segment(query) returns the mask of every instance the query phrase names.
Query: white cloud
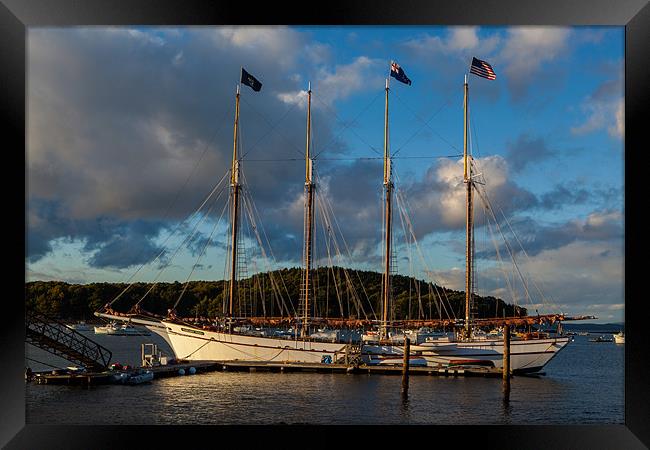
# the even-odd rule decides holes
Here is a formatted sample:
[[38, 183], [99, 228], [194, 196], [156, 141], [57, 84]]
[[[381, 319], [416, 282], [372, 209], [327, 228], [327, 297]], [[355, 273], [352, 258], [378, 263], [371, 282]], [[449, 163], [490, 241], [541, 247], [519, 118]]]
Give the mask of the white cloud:
[[318, 90], [319, 94], [330, 103], [336, 100], [345, 98], [360, 90], [370, 90], [382, 84], [382, 78], [379, 69], [383, 61], [375, 59], [371, 59], [365, 56], [359, 56], [352, 63], [345, 65], [337, 65], [332, 72], [328, 72], [326, 68], [322, 68], [317, 75], [313, 88]]
[[307, 91], [303, 90], [299, 91], [276, 93], [278, 99], [287, 104], [296, 105], [302, 109], [306, 109], [307, 103]]
[[496, 66], [500, 67], [507, 76], [515, 97], [522, 96], [533, 79], [546, 70], [545, 65], [561, 56], [568, 48], [568, 42], [572, 31], [567, 27], [513, 27], [508, 29], [507, 36], [503, 48], [494, 59]]
[[406, 42], [406, 47], [419, 53], [439, 53], [466, 58], [472, 53], [480, 54], [484, 57], [492, 53], [500, 43], [501, 39], [497, 34], [483, 39], [479, 38], [478, 33], [479, 28], [474, 26], [470, 27], [462, 26], [457, 27], [451, 27], [445, 37], [433, 36], [427, 35], [420, 38], [410, 40]]
[[[463, 161], [460, 159], [455, 161], [443, 160], [429, 169], [422, 182], [409, 189], [412, 204], [422, 205], [414, 211], [416, 228], [421, 235], [442, 229], [460, 229], [464, 227], [466, 211], [466, 192], [463, 181]], [[520, 202], [534, 201], [532, 195], [517, 186], [510, 180], [508, 162], [499, 155], [492, 155], [484, 158], [478, 158], [474, 160], [474, 175], [481, 175], [486, 183], [490, 199], [496, 204], [509, 205], [505, 208], [511, 210], [518, 208]], [[475, 210], [476, 220], [480, 220], [482, 209], [477, 206]], [[428, 211], [420, 216], [417, 211]]]
[[579, 125], [571, 127], [571, 132], [576, 135], [582, 135], [606, 129], [609, 135], [616, 138], [622, 138], [624, 135], [624, 100], [622, 97], [623, 86], [621, 80], [610, 80], [599, 87], [594, 93], [584, 100], [580, 108], [586, 116], [584, 122]]
[[218, 27], [213, 35], [214, 41], [218, 46], [223, 47], [226, 43], [248, 53], [244, 56], [254, 55], [258, 58], [268, 61], [273, 61], [282, 66], [286, 67], [292, 64], [296, 58], [303, 44], [304, 39], [300, 33], [285, 26], [240, 26], [236, 27]]

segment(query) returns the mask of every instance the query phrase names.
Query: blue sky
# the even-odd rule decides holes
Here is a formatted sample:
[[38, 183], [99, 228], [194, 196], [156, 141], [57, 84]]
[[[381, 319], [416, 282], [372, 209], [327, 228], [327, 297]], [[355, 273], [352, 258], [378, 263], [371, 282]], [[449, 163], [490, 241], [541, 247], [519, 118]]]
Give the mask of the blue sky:
[[[264, 84], [259, 94], [243, 87], [241, 111], [243, 167], [277, 262], [274, 266], [298, 266], [301, 257], [303, 164], [299, 160], [305, 145], [305, 90], [311, 80], [313, 93], [313, 145], [322, 196], [326, 195], [351, 251], [351, 266], [380, 271], [382, 168], [378, 156], [383, 150], [384, 85], [391, 59], [398, 62], [412, 81], [411, 87], [390, 79], [390, 142], [398, 184], [411, 206], [411, 219], [427, 263], [414, 260], [412, 274], [405, 258], [408, 248], [398, 243], [400, 273], [425, 278], [427, 268], [437, 283], [463, 290], [463, 198], [458, 154], [462, 152], [462, 84], [472, 56], [488, 61], [498, 76], [494, 82], [470, 75], [471, 148], [494, 206], [502, 209], [527, 251], [515, 255], [522, 268], [536, 279], [555, 308], [571, 314], [594, 314], [603, 322], [623, 320], [624, 115], [624, 28], [618, 27], [453, 27], [351, 26], [275, 27], [104, 28], [30, 29], [28, 33], [28, 210], [26, 279], [78, 282], [125, 281], [163, 249], [162, 244], [179, 222], [189, 215], [230, 166], [235, 89], [241, 65]], [[485, 255], [478, 282], [479, 293], [497, 295], [511, 302], [490, 256], [491, 239], [477, 221], [477, 253]], [[190, 279], [223, 279], [225, 227], [217, 224], [213, 242]], [[161, 281], [185, 280], [200, 251], [182, 250], [160, 277]], [[156, 265], [148, 265], [133, 278], [149, 282], [159, 273]], [[219, 212], [201, 225], [203, 240], [209, 236]], [[163, 256], [166, 261], [176, 249], [173, 245]], [[167, 243], [180, 244], [176, 236]]]

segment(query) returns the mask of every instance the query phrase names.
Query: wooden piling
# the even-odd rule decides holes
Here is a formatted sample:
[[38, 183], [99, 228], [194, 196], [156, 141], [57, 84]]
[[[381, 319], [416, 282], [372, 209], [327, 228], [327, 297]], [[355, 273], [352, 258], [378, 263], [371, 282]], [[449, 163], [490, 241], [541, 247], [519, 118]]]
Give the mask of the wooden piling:
[[405, 337], [404, 346], [404, 354], [402, 376], [402, 392], [403, 397], [408, 395], [409, 374], [410, 350], [410, 339], [407, 337]]
[[510, 376], [510, 329], [509, 325], [504, 325], [503, 328], [504, 345], [503, 356], [503, 381], [509, 380]]
[[510, 387], [510, 328], [507, 324], [503, 326], [504, 345], [503, 356], [503, 370], [502, 374], [503, 384], [503, 400], [505, 404], [509, 403]]

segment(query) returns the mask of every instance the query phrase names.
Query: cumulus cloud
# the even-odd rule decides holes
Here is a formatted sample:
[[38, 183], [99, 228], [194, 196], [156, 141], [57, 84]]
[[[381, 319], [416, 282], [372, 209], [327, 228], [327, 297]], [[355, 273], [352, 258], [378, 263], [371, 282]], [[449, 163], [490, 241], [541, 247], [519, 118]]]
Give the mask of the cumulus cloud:
[[[522, 253], [522, 249], [518, 246], [517, 240], [521, 242], [523, 249], [529, 256], [534, 256], [546, 250], [558, 249], [576, 242], [613, 242], [622, 243], [624, 235], [623, 222], [623, 215], [621, 211], [595, 211], [583, 218], [573, 219], [563, 223], [546, 225], [539, 223], [529, 216], [522, 216], [510, 222], [516, 238], [508, 231], [507, 224], [500, 225], [505, 231], [506, 236], [511, 243], [511, 248], [518, 253]], [[491, 258], [494, 254], [494, 249], [490, 249], [482, 253], [478, 253], [479, 257]], [[505, 244], [501, 244], [501, 252], [505, 251]]]
[[404, 46], [420, 54], [442, 53], [466, 60], [473, 55], [478, 54], [485, 56], [490, 56], [501, 42], [500, 36], [496, 35], [481, 39], [478, 35], [479, 28], [474, 26], [469, 27], [463, 26], [449, 28], [444, 37], [425, 35], [418, 38], [408, 40]]
[[512, 27], [507, 30], [507, 35], [503, 47], [495, 59], [495, 63], [502, 67], [514, 98], [519, 99], [523, 97], [532, 81], [538, 79], [541, 72], [548, 74], [549, 63], [563, 55], [568, 49], [569, 38], [572, 31], [566, 27], [548, 27]]
[[[412, 203], [419, 206], [412, 211], [417, 235], [422, 236], [432, 232], [439, 231], [459, 230], [465, 226], [466, 205], [466, 190], [463, 181], [463, 161], [443, 160], [438, 164], [429, 168], [423, 180], [414, 183], [407, 187], [406, 192]], [[475, 169], [473, 173], [482, 177], [489, 184], [489, 195], [490, 201], [503, 207], [506, 214], [528, 209], [536, 205], [537, 201], [535, 195], [517, 185], [509, 175], [509, 167], [507, 161], [499, 155], [491, 156], [474, 160]], [[483, 208], [475, 207], [475, 215], [477, 223], [482, 221]], [[475, 201], [480, 202], [479, 198], [475, 196]]]
[[571, 132], [576, 135], [581, 135], [598, 131], [602, 129], [606, 129], [609, 135], [616, 138], [622, 138], [624, 134], [624, 111], [623, 84], [621, 79], [607, 81], [598, 86], [594, 92], [585, 99], [581, 105], [580, 109], [587, 116], [582, 124], [571, 127]]
[[[265, 83], [261, 93], [243, 90], [241, 105], [242, 152], [264, 153], [266, 159], [283, 159], [304, 152], [304, 114], [297, 108], [292, 109], [276, 95], [296, 88], [296, 80], [285, 78], [277, 66], [280, 53], [292, 54], [305, 43], [304, 35], [284, 27], [232, 28], [223, 29], [188, 29], [178, 33], [163, 29], [150, 32], [120, 28], [36, 29], [29, 32], [27, 146], [28, 198], [30, 212], [28, 258], [32, 263], [51, 251], [49, 241], [66, 235], [89, 240], [88, 249], [98, 253], [89, 263], [98, 265], [113, 264], [111, 259], [102, 255], [114, 250], [117, 255], [123, 250], [120, 243], [130, 242], [124, 224], [144, 220], [159, 228], [167, 221], [186, 218], [230, 166], [234, 109], [234, 90], [242, 64]], [[246, 162], [244, 169], [261, 205], [276, 205], [292, 180], [301, 180], [300, 164], [277, 164], [272, 167]], [[98, 217], [112, 218], [115, 234], [105, 233], [103, 245], [93, 239], [91, 230], [83, 225]], [[330, 119], [324, 115], [319, 117], [319, 137], [332, 142]], [[58, 226], [37, 227], [39, 218]], [[353, 61], [353, 67], [367, 66], [368, 60]], [[287, 64], [299, 64], [294, 57], [282, 61]], [[141, 235], [146, 240], [157, 231], [151, 229], [151, 234]], [[354, 93], [351, 87], [344, 95]], [[58, 204], [55, 210], [47, 204]], [[345, 145], [336, 145], [342, 152]]]

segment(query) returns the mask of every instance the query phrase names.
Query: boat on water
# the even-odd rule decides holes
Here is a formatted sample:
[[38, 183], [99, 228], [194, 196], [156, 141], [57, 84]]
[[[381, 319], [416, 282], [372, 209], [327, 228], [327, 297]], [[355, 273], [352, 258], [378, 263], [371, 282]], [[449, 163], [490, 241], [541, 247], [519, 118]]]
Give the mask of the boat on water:
[[602, 335], [595, 338], [589, 339], [590, 342], [604, 343], [609, 342], [614, 342], [614, 340], [613, 338], [609, 338], [604, 335]]
[[93, 326], [85, 323], [84, 321], [80, 321], [74, 324], [66, 324], [65, 326], [73, 330], [86, 332], [87, 331], [93, 331]]
[[152, 370], [142, 369], [127, 369], [123, 370], [121, 369], [114, 369], [115, 371], [111, 376], [111, 380], [115, 383], [122, 384], [126, 384], [133, 385], [140, 384], [152, 381], [154, 377], [154, 373]]
[[149, 336], [152, 334], [146, 328], [136, 327], [130, 324], [120, 324], [114, 321], [105, 326], [95, 326], [94, 329], [95, 334], [103, 334], [117, 336]]
[[[307, 92], [307, 133], [305, 157], [303, 268], [298, 312], [292, 317], [269, 318], [243, 317], [234, 313], [237, 305], [240, 243], [239, 239], [242, 187], [238, 141], [241, 85], [247, 85], [257, 92], [262, 84], [242, 68], [240, 84], [236, 88], [233, 154], [229, 174], [230, 235], [228, 253], [229, 276], [224, 297], [224, 314], [213, 320], [177, 317], [174, 305], [163, 318], [140, 309], [141, 300], [127, 313], [116, 312], [110, 307], [129, 287], [94, 315], [108, 319], [140, 325], [160, 335], [169, 343], [177, 359], [190, 360], [226, 360], [332, 363], [346, 361], [350, 352], [356, 352], [365, 364], [402, 364], [404, 343], [407, 337], [413, 342], [409, 359], [413, 365], [442, 366], [476, 365], [500, 368], [503, 360], [504, 339], [497, 329], [489, 333], [480, 330], [505, 326], [529, 328], [533, 325], [552, 324], [567, 320], [579, 320], [586, 317], [569, 317], [559, 314], [478, 319], [469, 314], [473, 300], [472, 261], [473, 247], [472, 196], [478, 175], [472, 175], [472, 160], [467, 151], [468, 109], [468, 84], [466, 75], [464, 87], [465, 134], [464, 139], [464, 179], [467, 195], [467, 247], [465, 317], [424, 321], [392, 320], [391, 315], [393, 259], [392, 254], [392, 208], [393, 184], [388, 139], [388, 115], [389, 77], [385, 89], [384, 168], [384, 265], [381, 320], [361, 320], [356, 317], [333, 320], [313, 317], [314, 291], [312, 277], [315, 185], [311, 152], [311, 83]], [[510, 345], [512, 372], [535, 372], [540, 370], [570, 341], [570, 337], [559, 334], [529, 333], [514, 335]], [[331, 328], [313, 329], [320, 323], [333, 324]], [[392, 73], [397, 64], [391, 62], [391, 75], [405, 83]]]
[[623, 331], [620, 332], [616, 334], [613, 334], [613, 338], [615, 343], [618, 344], [624, 344], [625, 342], [625, 336]]

